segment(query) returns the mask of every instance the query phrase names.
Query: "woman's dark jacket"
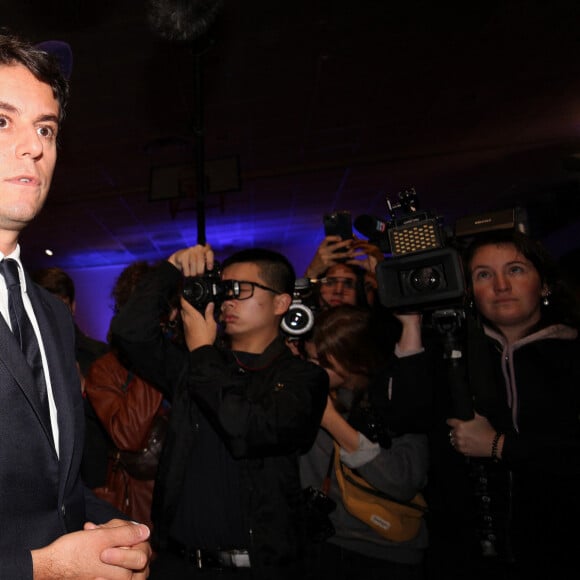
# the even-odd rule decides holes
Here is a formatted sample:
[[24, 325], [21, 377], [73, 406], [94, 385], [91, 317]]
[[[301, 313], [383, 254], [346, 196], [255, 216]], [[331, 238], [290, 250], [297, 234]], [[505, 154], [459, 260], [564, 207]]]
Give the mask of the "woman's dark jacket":
[[469, 459], [455, 452], [449, 443], [448, 428], [444, 423], [434, 442], [433, 465], [429, 487], [430, 512], [433, 520], [432, 539], [435, 550], [449, 548], [457, 561], [460, 554], [471, 557], [470, 545], [481, 555], [481, 542], [486, 536], [484, 516], [492, 517], [489, 531], [496, 546], [483, 546], [496, 549], [499, 559], [518, 570], [537, 571], [541, 567], [573, 556], [580, 542], [580, 528], [577, 524], [580, 517], [580, 341], [576, 330], [563, 325], [551, 325], [510, 345], [496, 332], [486, 327], [482, 349], [477, 356], [479, 368], [470, 368], [471, 382], [480, 384], [472, 391], [474, 410], [487, 418], [496, 430], [505, 433], [502, 460], [496, 463], [489, 459]]
[[282, 338], [276, 339], [252, 365], [253, 370], [240, 368], [230, 350], [205, 345], [190, 353], [163, 338], [159, 325], [159, 315], [178, 285], [181, 274], [168, 262], [145, 281], [126, 306], [113, 320], [112, 329], [115, 344], [122, 348], [138, 371], [165, 390], [172, 403], [170, 426], [156, 484], [153, 516], [157, 547], [163, 550], [168, 539], [168, 531], [181, 495], [188, 492], [183, 487], [186, 465], [190, 463], [196, 437], [197, 417], [201, 411], [217, 428], [232, 456], [241, 461], [243, 486], [241, 505], [253, 542], [250, 549], [254, 577], [282, 577], [281, 571], [301, 559], [303, 504], [297, 456], [310, 447], [316, 435], [327, 399], [328, 379], [323, 370], [292, 355]]

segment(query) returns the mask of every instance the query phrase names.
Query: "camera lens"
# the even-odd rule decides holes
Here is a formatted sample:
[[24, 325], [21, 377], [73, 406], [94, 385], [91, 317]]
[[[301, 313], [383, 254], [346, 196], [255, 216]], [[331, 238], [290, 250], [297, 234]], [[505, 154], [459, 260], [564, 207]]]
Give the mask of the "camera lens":
[[425, 267], [414, 270], [410, 273], [409, 281], [413, 289], [418, 292], [425, 292], [437, 289], [441, 286], [441, 274], [438, 269], [431, 267]]
[[209, 302], [217, 301], [221, 289], [216, 282], [207, 277], [189, 277], [184, 279], [182, 291], [183, 297], [193, 306], [203, 313]]
[[208, 288], [204, 279], [196, 277], [190, 277], [184, 282], [183, 291], [183, 296], [193, 305], [205, 302], [208, 296]]
[[305, 304], [295, 303], [289, 309], [283, 318], [281, 324], [281, 328], [287, 333], [292, 336], [299, 336], [306, 333], [313, 327], [314, 321], [314, 317], [312, 312]]

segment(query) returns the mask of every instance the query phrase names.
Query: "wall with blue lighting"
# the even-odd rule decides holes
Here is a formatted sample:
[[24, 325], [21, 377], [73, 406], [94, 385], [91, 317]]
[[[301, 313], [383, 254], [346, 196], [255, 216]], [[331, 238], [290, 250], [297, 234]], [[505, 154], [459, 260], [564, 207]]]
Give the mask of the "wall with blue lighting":
[[113, 303], [111, 296], [111, 291], [117, 278], [125, 266], [121, 265], [108, 268], [97, 268], [78, 270], [66, 270], [74, 280], [76, 293], [76, 311], [75, 318], [78, 325], [84, 333], [94, 338], [105, 341], [113, 313], [112, 307]]

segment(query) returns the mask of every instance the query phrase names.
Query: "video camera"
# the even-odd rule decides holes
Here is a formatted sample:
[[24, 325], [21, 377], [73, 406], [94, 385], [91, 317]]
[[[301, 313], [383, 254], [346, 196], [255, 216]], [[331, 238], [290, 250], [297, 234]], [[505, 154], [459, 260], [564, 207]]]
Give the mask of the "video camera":
[[314, 305], [307, 304], [312, 297], [312, 284], [310, 278], [297, 278], [295, 283], [292, 303], [281, 321], [281, 329], [290, 339], [299, 337], [309, 332], [314, 327]]
[[416, 190], [412, 188], [398, 193], [398, 202], [393, 204], [387, 196], [389, 219], [385, 221], [369, 216], [360, 216], [355, 221], [355, 227], [383, 252], [392, 255], [378, 264], [376, 271], [379, 299], [384, 307], [400, 311], [422, 311], [462, 304], [465, 290], [461, 260], [457, 250], [447, 245], [447, 237], [443, 229], [440, 218], [433, 215], [429, 212], [419, 212]]

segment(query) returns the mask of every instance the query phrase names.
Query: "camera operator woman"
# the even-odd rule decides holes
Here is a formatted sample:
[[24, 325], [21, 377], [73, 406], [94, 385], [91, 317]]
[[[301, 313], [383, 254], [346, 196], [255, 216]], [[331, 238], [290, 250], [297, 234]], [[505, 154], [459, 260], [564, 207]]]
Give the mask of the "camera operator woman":
[[429, 571], [431, 578], [544, 578], [555, 570], [576, 566], [576, 552], [580, 543], [580, 531], [577, 524], [580, 512], [580, 349], [578, 316], [571, 294], [567, 293], [549, 257], [540, 245], [519, 232], [491, 232], [476, 238], [466, 253], [465, 264], [469, 292], [482, 328], [476, 348], [468, 349], [467, 376], [474, 409], [473, 418], [466, 420], [449, 417], [434, 441], [434, 456], [428, 495], [432, 520]]
[[405, 432], [398, 410], [403, 408], [409, 416], [415, 416], [414, 410], [425, 416], [425, 400], [417, 395], [425, 386], [419, 382], [428, 378], [419, 374], [421, 369], [426, 368], [421, 340], [420, 316], [412, 315], [402, 316], [403, 330], [394, 354], [386, 351], [373, 329], [373, 320], [369, 310], [346, 304], [319, 313], [315, 324], [313, 342], [307, 346], [311, 358], [327, 370], [333, 395], [329, 398], [316, 441], [310, 451], [301, 458], [301, 479], [305, 489], [321, 489], [326, 475], [330, 484], [324, 490], [337, 506], [328, 516], [332, 525], [323, 530], [326, 540], [312, 543], [311, 578], [329, 577], [338, 580], [350, 578], [416, 580], [422, 577], [422, 560], [427, 541], [425, 526], [422, 522], [417, 536], [405, 542], [389, 541], [345, 509], [333, 466], [334, 441], [338, 443], [341, 463], [351, 468], [373, 486], [403, 501], [411, 499], [425, 485], [428, 465], [426, 436]]

